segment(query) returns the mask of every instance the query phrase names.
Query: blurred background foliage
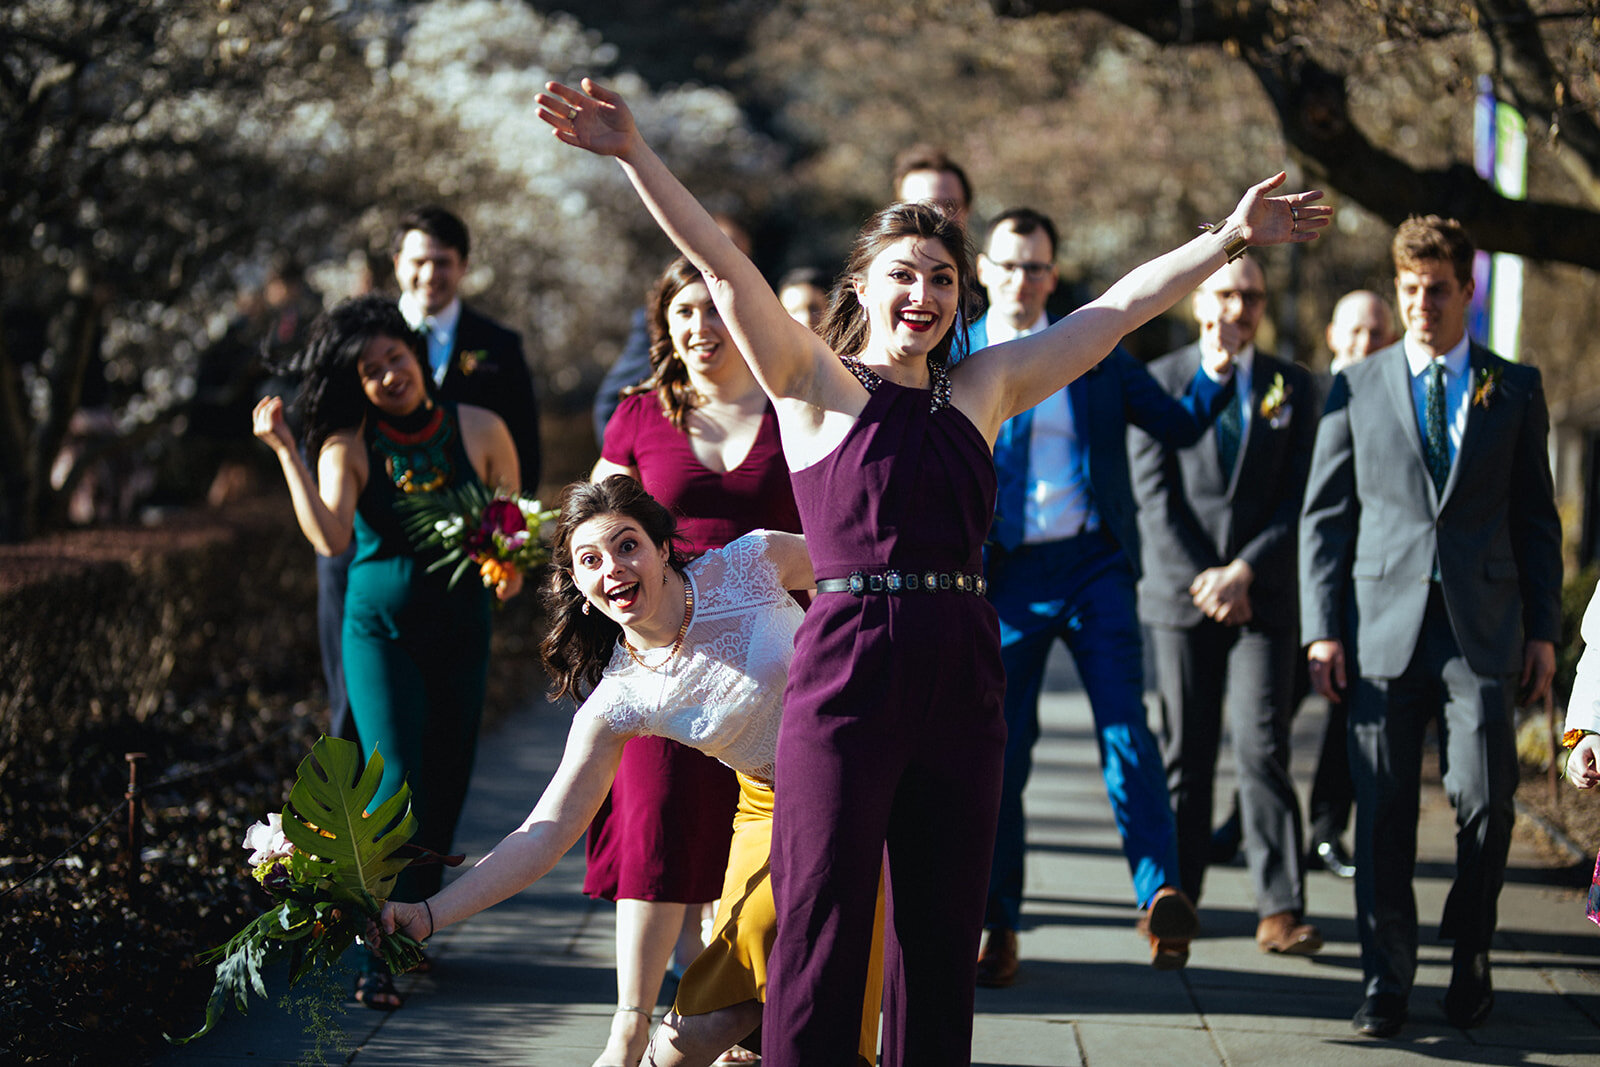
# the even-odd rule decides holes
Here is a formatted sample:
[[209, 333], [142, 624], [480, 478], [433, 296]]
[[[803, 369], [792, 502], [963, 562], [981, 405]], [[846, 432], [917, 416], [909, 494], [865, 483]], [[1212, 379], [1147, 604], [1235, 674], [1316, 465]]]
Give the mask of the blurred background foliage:
[[[835, 268], [860, 218], [887, 199], [892, 155], [915, 140], [941, 144], [970, 170], [978, 221], [1021, 203], [1052, 213], [1063, 228], [1063, 273], [1090, 291], [1229, 210], [1244, 185], [1287, 167], [1292, 185], [1321, 184], [1339, 208], [1330, 238], [1310, 248], [1267, 253], [1275, 348], [1320, 366], [1322, 325], [1336, 296], [1359, 285], [1388, 289], [1387, 236], [1405, 213], [1438, 210], [1464, 218], [1487, 246], [1531, 253], [1523, 357], [1545, 368], [1552, 397], [1589, 391], [1600, 320], [1600, 136], [1596, 136], [1600, 1], [1208, 0], [1069, 3], [1059, 0], [624, 0], [578, 5], [529, 0], [13, 0], [0, 16], [0, 537], [15, 539], [66, 521], [73, 492], [99, 467], [148, 473], [93, 515], [128, 518], [142, 507], [203, 496], [208, 472], [189, 463], [208, 359], [259, 339], [268, 281], [290, 256], [328, 302], [370, 285], [389, 286], [389, 225], [407, 206], [437, 200], [462, 214], [475, 234], [467, 297], [523, 332], [546, 412], [555, 483], [593, 458], [583, 415], [648, 283], [670, 254], [612, 164], [560, 146], [531, 112], [542, 82], [593, 74], [626, 92], [650, 140], [709, 206], [745, 220], [770, 277], [801, 263]], [[1470, 173], [1473, 93], [1485, 74], [1528, 116], [1530, 143], [1529, 203], [1508, 206]], [[1146, 356], [1188, 338], [1182, 317], [1142, 339]], [[235, 352], [237, 377], [262, 387]]]

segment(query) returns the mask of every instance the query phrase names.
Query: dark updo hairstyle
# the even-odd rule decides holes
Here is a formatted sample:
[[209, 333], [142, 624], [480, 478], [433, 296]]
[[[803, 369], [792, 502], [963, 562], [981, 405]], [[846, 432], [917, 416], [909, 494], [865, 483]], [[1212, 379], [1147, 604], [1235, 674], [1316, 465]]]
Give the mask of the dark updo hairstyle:
[[[887, 246], [905, 237], [936, 240], [943, 244], [955, 265], [959, 314], [970, 323], [977, 308], [974, 257], [964, 226], [931, 201], [896, 203], [877, 212], [863, 226], [854, 241], [847, 264], [830, 297], [829, 307], [819, 330], [820, 336], [839, 356], [858, 356], [866, 347], [870, 332], [870, 321], [855, 292], [855, 283], [863, 281], [872, 262]], [[927, 355], [930, 363], [948, 366], [967, 355], [965, 331], [956, 329], [954, 325]]]
[[685, 433], [689, 414], [697, 406], [698, 396], [690, 382], [686, 365], [677, 355], [670, 333], [668, 311], [677, 294], [690, 285], [705, 280], [698, 269], [686, 258], [680, 256], [672, 262], [653, 284], [647, 300], [650, 342], [649, 357], [653, 373], [642, 382], [622, 390], [622, 396], [651, 392], [655, 393], [662, 412], [677, 430]]
[[[312, 457], [332, 433], [360, 426], [371, 408], [360, 383], [359, 361], [368, 344], [377, 337], [390, 337], [404, 342], [424, 367], [419, 336], [413, 331], [391, 299], [373, 293], [344, 300], [318, 317], [312, 325], [309, 343], [280, 369], [301, 381], [294, 410], [303, 427], [302, 442]], [[421, 376], [430, 397], [435, 387], [431, 376], [425, 372]]]
[[578, 481], [567, 486], [561, 494], [560, 512], [553, 539], [551, 564], [542, 598], [550, 621], [549, 632], [540, 645], [540, 654], [552, 681], [552, 699], [569, 695], [579, 701], [599, 683], [622, 628], [601, 611], [582, 612], [586, 600], [573, 578], [572, 539], [577, 528], [594, 517], [611, 514], [622, 515], [636, 522], [656, 546], [668, 548], [668, 565], [681, 573], [689, 560], [678, 537], [676, 520], [668, 509], [650, 496], [634, 478], [616, 473], [599, 482]]

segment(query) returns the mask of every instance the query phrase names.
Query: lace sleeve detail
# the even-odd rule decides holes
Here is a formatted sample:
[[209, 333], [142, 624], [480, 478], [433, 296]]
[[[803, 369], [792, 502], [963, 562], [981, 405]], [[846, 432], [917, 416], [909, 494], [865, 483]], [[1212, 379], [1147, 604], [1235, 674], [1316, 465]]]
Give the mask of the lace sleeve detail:
[[602, 679], [584, 702], [584, 708], [592, 708], [613, 731], [620, 734], [648, 732], [651, 710], [642, 699], [637, 687], [628, 683], [621, 674], [630, 662], [619, 646], [615, 651]]
[[706, 553], [688, 567], [695, 578], [697, 603], [696, 614], [709, 618], [761, 604], [780, 601], [790, 598], [780, 581], [777, 565], [770, 553], [771, 531], [757, 530], [739, 537], [723, 548]]

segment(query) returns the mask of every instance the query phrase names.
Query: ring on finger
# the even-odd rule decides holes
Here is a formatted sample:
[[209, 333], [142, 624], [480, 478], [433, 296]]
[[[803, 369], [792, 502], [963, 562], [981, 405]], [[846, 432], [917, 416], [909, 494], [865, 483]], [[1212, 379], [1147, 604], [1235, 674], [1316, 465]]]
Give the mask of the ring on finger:
[[1291, 212], [1292, 221], [1297, 222], [1298, 220], [1298, 212], [1297, 207], [1292, 201], [1289, 205]]

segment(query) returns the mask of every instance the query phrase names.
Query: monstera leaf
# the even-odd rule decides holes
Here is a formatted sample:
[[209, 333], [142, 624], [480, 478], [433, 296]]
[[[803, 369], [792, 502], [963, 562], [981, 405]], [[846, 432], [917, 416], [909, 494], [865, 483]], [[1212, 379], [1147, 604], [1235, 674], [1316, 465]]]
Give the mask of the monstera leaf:
[[417, 820], [410, 810], [410, 788], [405, 784], [371, 813], [366, 812], [378, 792], [385, 762], [376, 750], [363, 768], [359, 746], [355, 742], [325, 736], [318, 740], [300, 766], [282, 818], [283, 833], [295, 847], [334, 864], [331, 893], [372, 915], [392, 891], [396, 877], [409, 861], [394, 854], [416, 831]]

